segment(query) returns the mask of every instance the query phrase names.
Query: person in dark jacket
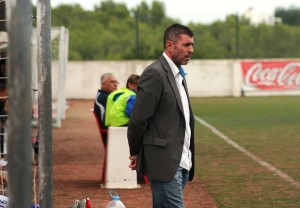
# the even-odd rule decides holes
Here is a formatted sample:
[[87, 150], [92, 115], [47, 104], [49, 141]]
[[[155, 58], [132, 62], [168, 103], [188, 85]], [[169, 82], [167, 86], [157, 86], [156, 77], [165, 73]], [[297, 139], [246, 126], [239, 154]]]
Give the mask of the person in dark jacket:
[[[106, 73], [102, 75], [100, 80], [101, 84], [101, 88], [99, 89], [95, 98], [94, 105], [94, 110], [97, 116], [97, 118], [100, 124], [101, 129], [105, 130], [108, 128], [105, 124], [105, 115], [106, 109], [105, 111], [106, 106], [107, 98], [109, 94], [117, 89], [119, 83], [115, 76], [110, 73]], [[101, 134], [103, 141], [103, 142], [106, 147], [107, 141], [107, 132], [103, 131]]]
[[137, 95], [128, 126], [128, 133], [127, 133], [130, 150], [130, 162], [129, 167], [147, 176], [150, 182], [152, 194], [153, 208], [184, 208], [183, 190], [188, 180], [192, 180], [194, 175], [194, 118], [190, 103], [186, 80], [186, 74], [182, 68], [182, 65], [187, 65], [194, 51], [193, 47], [194, 43], [193, 37], [193, 33], [188, 27], [178, 24], [174, 24], [167, 28], [164, 34], [164, 52], [160, 58], [146, 68], [139, 79]]

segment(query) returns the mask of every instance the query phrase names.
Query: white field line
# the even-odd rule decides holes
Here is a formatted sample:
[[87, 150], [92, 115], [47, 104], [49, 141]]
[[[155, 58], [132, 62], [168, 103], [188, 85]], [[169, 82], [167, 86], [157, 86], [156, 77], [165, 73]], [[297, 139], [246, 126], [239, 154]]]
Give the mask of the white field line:
[[300, 189], [300, 182], [295, 181], [295, 180], [285, 173], [273, 166], [267, 162], [261, 159], [238, 144], [228, 137], [221, 132], [213, 126], [208, 123], [202, 119], [196, 116], [195, 115], [195, 120], [199, 122], [201, 124], [209, 129], [215, 134], [229, 144], [240, 151], [241, 152], [245, 154], [253, 160], [268, 170], [277, 175], [284, 180], [288, 182], [294, 186]]

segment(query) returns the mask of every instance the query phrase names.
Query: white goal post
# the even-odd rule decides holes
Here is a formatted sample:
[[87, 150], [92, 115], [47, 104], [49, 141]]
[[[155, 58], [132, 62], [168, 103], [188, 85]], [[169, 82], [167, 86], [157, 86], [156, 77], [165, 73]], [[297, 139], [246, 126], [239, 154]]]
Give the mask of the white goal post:
[[[51, 65], [52, 75], [51, 73], [52, 81], [52, 108], [53, 126], [57, 127], [61, 127], [61, 122], [66, 116], [66, 112], [67, 106], [65, 89], [66, 77], [66, 71], [68, 60], [69, 36], [69, 32], [67, 28], [62, 26], [60, 27], [52, 27], [51, 30], [52, 54], [52, 61]], [[34, 105], [37, 105], [37, 99], [38, 93], [34, 93], [38, 90], [38, 77], [37, 56], [36, 29], [33, 33], [32, 44], [32, 51], [33, 49], [32, 56], [32, 81], [33, 97], [33, 101]]]

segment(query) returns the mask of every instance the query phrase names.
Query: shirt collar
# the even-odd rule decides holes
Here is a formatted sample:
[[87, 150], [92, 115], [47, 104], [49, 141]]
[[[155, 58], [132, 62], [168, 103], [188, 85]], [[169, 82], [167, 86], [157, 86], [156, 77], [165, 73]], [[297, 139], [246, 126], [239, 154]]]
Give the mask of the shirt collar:
[[165, 52], [164, 51], [163, 55], [166, 59], [171, 69], [174, 76], [175, 77], [178, 73], [182, 75], [181, 76], [184, 77], [185, 77], [185, 76], [187, 73], [183, 71], [183, 74], [180, 73], [179, 69], [178, 68], [171, 59], [167, 56]]
[[167, 61], [171, 69], [174, 76], [174, 77], [179, 73], [179, 69], [177, 67], [169, 57], [164, 53], [163, 54]]
[[182, 67], [181, 65], [179, 68], [179, 72], [184, 79], [186, 75], [187, 74]]

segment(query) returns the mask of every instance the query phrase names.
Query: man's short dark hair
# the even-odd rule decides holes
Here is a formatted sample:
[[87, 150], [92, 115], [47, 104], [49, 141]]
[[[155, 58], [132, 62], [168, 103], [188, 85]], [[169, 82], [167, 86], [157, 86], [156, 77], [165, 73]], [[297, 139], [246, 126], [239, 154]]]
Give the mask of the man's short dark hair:
[[166, 45], [166, 41], [170, 40], [174, 42], [176, 42], [178, 38], [181, 34], [185, 34], [191, 37], [193, 37], [193, 31], [189, 28], [183, 25], [177, 23], [170, 26], [165, 30], [164, 35], [164, 49]]
[[129, 84], [128, 86], [129, 83], [134, 84], [136, 84], [137, 86], [138, 82], [138, 81], [140, 77], [141, 76], [133, 74], [129, 76], [128, 81], [127, 79], [126, 87], [129, 88]]

